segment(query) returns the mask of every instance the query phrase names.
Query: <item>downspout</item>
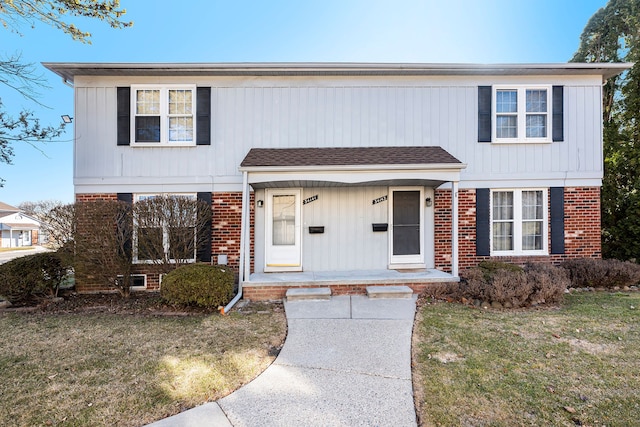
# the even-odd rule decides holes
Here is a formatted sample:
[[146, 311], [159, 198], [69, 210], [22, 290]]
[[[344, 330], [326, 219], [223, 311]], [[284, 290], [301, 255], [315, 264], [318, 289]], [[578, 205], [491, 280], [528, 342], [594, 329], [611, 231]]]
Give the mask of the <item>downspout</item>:
[[242, 286], [244, 281], [245, 273], [244, 275], [245, 254], [246, 236], [248, 227], [249, 209], [248, 173], [247, 171], [243, 171], [243, 184], [241, 219], [240, 253], [239, 266], [238, 294], [224, 307], [220, 309], [220, 313], [223, 315], [227, 314], [236, 303], [242, 298], [243, 290]]

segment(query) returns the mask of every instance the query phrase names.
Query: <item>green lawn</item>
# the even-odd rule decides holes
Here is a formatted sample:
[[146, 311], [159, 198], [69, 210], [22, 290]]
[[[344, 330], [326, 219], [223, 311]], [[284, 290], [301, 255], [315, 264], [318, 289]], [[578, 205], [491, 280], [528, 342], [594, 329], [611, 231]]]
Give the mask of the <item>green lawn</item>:
[[573, 426], [578, 425], [601, 426], [627, 426], [640, 425], [640, 293], [579, 293], [567, 296], [562, 308], [535, 309], [516, 311], [492, 311], [445, 303], [426, 304], [419, 309], [414, 332], [414, 380], [417, 410], [421, 425], [462, 426]]
[[280, 306], [280, 310], [263, 309], [243, 314], [234, 313], [226, 318], [219, 315], [194, 315], [186, 317], [157, 317], [121, 314], [0, 314], [0, 425], [7, 426], [139, 426], [226, 395], [254, 378], [272, 362], [285, 337], [286, 325], [284, 314]]

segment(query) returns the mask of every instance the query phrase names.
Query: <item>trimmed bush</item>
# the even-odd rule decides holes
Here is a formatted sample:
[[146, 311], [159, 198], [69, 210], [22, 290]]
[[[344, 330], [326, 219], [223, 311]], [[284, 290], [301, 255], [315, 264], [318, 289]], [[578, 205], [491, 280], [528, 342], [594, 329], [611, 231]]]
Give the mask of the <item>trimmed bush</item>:
[[568, 276], [564, 270], [549, 264], [527, 264], [524, 268], [509, 264], [497, 262], [485, 262], [474, 268], [466, 270], [462, 275], [463, 281], [456, 287], [452, 287], [450, 297], [456, 299], [477, 300], [487, 303], [499, 304], [504, 307], [522, 307], [531, 305], [556, 303], [560, 301], [569, 283]]
[[232, 299], [234, 290], [235, 276], [232, 270], [228, 266], [212, 265], [202, 263], [182, 266], [172, 271], [163, 277], [160, 294], [162, 298], [170, 304], [185, 305], [194, 305], [202, 307], [213, 308], [226, 304]]
[[565, 261], [559, 266], [567, 270], [571, 283], [570, 287], [579, 288], [586, 288], [590, 287], [612, 289], [617, 287], [621, 288], [638, 284], [640, 281], [640, 265], [627, 261], [625, 262], [613, 259], [606, 260], [589, 258], [580, 258]]
[[65, 280], [71, 268], [67, 259], [54, 252], [45, 252], [14, 259], [0, 266], [0, 295], [13, 304], [21, 304], [39, 298], [56, 296], [59, 287]]

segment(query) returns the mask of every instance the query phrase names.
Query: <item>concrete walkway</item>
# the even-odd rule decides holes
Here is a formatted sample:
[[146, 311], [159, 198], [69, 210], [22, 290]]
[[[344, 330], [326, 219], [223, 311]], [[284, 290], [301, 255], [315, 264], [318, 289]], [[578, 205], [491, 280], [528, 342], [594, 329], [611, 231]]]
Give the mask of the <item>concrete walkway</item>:
[[411, 375], [411, 340], [416, 298], [375, 299], [364, 296], [339, 296], [326, 300], [298, 301], [285, 303], [288, 326], [287, 340], [275, 362], [255, 380], [219, 401], [201, 406], [150, 425], [154, 427], [261, 426], [416, 426]]

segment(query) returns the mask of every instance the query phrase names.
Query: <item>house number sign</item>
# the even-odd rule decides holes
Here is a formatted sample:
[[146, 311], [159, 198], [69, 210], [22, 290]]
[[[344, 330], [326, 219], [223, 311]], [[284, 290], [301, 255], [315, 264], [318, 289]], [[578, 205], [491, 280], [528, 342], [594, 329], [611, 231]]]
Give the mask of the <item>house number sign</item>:
[[374, 205], [382, 202], [387, 200], [388, 196], [389, 195], [386, 195], [379, 197], [375, 199], [372, 201], [372, 205]]
[[314, 201], [318, 200], [318, 195], [313, 195], [315, 196], [312, 196], [303, 200], [303, 205], [305, 205]]

